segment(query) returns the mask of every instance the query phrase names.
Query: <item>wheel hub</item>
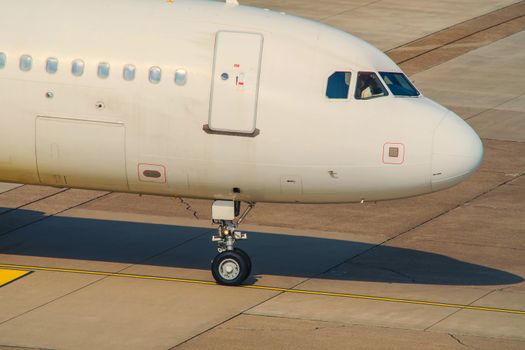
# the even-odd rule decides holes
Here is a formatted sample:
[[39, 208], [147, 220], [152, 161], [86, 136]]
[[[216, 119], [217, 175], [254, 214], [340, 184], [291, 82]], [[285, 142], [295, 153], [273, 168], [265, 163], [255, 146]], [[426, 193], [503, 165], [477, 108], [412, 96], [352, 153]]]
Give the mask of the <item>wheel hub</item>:
[[221, 276], [222, 277], [227, 280], [233, 280], [239, 276], [240, 272], [240, 267], [236, 260], [230, 259], [225, 259], [225, 260], [221, 262], [218, 269]]

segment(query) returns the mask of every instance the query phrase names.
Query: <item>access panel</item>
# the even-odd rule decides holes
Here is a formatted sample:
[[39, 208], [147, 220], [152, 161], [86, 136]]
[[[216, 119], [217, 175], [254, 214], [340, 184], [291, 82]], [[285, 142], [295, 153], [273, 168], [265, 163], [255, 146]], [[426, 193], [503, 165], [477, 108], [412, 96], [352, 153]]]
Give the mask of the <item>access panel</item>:
[[91, 188], [95, 189], [117, 191], [128, 191], [128, 185], [126, 173], [125, 148], [125, 127], [121, 124], [69, 119], [63, 118], [38, 117], [36, 121], [36, 151], [38, 172], [41, 182], [45, 184], [69, 187]]
[[262, 34], [235, 32], [218, 32], [216, 38], [215, 54], [209, 120], [209, 128], [214, 131], [250, 134], [255, 132], [256, 128], [257, 109], [263, 38]]

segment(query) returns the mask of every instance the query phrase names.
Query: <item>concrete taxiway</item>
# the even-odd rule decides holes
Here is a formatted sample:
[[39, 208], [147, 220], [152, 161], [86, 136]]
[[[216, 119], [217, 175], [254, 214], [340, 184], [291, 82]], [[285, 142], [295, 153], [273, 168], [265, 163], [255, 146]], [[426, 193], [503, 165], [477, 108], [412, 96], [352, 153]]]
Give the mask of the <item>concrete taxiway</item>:
[[240, 244], [254, 259], [253, 276], [244, 287], [230, 288], [214, 285], [208, 266], [215, 253], [211, 233], [209, 201], [6, 184], [0, 184], [0, 349], [244, 349], [248, 348], [281, 349], [351, 348], [356, 349], [525, 349], [525, 32], [525, 2], [505, 0], [455, 1], [334, 0], [312, 1], [249, 0], [241, 2], [309, 17], [343, 28], [377, 45], [403, 66], [423, 93], [459, 113], [479, 132], [484, 141], [485, 159], [481, 169], [469, 180], [453, 189], [416, 198], [374, 203], [335, 205], [293, 205], [259, 204], [244, 226], [251, 238]]

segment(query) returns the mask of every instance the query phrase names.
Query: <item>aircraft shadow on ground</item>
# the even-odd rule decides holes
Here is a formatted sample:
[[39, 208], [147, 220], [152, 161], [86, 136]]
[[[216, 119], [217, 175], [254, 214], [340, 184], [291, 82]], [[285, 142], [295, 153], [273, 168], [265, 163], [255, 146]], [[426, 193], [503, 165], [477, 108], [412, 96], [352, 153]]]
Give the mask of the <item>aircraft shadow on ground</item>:
[[[217, 253], [214, 245], [210, 240], [213, 230], [201, 228], [65, 217], [56, 217], [45, 218], [40, 212], [24, 210], [5, 212], [0, 207], [0, 254], [23, 256], [138, 264], [179, 268], [209, 270], [211, 260]], [[238, 246], [248, 252], [254, 263], [253, 276], [247, 283], [253, 283], [259, 275], [272, 275], [302, 277], [312, 277], [326, 271], [320, 278], [335, 280], [444, 285], [505, 285], [523, 282], [521, 277], [501, 270], [462, 261], [440, 254], [410, 249], [385, 246], [377, 246], [366, 243], [324, 238], [252, 232], [247, 241], [239, 242]], [[29, 222], [34, 224], [15, 229]], [[357, 255], [361, 254], [347, 263], [342, 263]]]

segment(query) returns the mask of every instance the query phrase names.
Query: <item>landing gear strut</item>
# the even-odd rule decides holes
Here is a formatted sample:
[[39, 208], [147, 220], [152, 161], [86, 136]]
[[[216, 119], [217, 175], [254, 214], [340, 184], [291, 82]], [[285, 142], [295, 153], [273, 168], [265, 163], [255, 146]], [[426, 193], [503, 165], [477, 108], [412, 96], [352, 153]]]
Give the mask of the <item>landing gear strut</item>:
[[213, 223], [218, 224], [218, 234], [212, 237], [212, 241], [217, 243], [219, 253], [214, 259], [211, 266], [212, 274], [217, 283], [224, 285], [235, 286], [240, 285], [251, 274], [252, 263], [247, 253], [240, 249], [234, 247], [236, 240], [246, 240], [248, 235], [237, 230], [237, 228], [242, 222], [255, 205], [255, 203], [249, 203], [245, 211], [239, 217], [240, 211], [240, 202], [236, 201], [214, 201], [212, 210]]

